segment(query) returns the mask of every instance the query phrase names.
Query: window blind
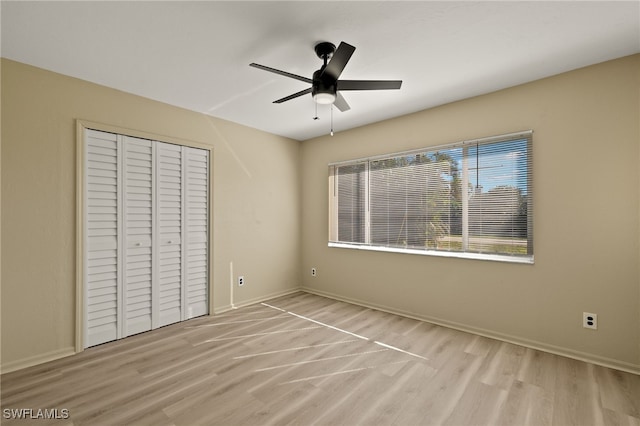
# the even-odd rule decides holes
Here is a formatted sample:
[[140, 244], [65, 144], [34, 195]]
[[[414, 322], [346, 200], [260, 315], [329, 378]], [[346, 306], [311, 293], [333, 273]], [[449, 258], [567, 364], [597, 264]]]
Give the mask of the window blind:
[[342, 202], [338, 205], [338, 209], [336, 213], [338, 217], [338, 239], [342, 241], [356, 243], [365, 243], [365, 191], [366, 187], [365, 180], [366, 163], [358, 163], [341, 167], [338, 170], [339, 179], [337, 181], [338, 189], [338, 193], [342, 194]]
[[333, 244], [386, 248], [457, 255], [467, 253], [479, 255], [515, 257], [533, 261], [532, 132], [529, 131], [378, 157], [329, 165], [331, 203], [329, 243]]

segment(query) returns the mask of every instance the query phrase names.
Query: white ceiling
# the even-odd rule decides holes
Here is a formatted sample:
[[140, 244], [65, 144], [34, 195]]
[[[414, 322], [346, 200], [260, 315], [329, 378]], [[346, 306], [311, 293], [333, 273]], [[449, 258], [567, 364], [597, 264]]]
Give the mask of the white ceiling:
[[482, 94], [596, 63], [640, 52], [640, 1], [615, 1], [496, 2], [420, 1], [399, 2], [323, 1], [273, 2], [161, 1], [102, 2], [86, 1], [59, 2], [1, 1], [1, 55], [7, 58], [299, 140], [327, 134], [331, 125], [329, 106], [318, 106], [319, 120], [313, 120], [316, 108], [310, 95], [277, 105], [272, 101], [309, 87], [305, 83], [249, 67], [251, 61], [308, 77], [322, 65], [312, 48], [319, 41], [348, 42], [357, 48], [341, 77], [345, 79], [402, 79], [404, 84], [399, 91], [344, 92], [352, 110], [345, 112], [334, 111], [334, 129], [338, 131]]

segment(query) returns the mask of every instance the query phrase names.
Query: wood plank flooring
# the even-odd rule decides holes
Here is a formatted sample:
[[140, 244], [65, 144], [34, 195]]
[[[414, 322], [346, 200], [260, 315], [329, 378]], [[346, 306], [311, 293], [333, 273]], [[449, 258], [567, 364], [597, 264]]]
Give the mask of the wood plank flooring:
[[[216, 316], [199, 318], [93, 348], [66, 358], [1, 376], [2, 424], [111, 425], [550, 425], [640, 425], [640, 376], [638, 376], [309, 294], [298, 293]], [[38, 417], [38, 409], [46, 409], [67, 419], [6, 419], [11, 409], [31, 409], [27, 417]]]

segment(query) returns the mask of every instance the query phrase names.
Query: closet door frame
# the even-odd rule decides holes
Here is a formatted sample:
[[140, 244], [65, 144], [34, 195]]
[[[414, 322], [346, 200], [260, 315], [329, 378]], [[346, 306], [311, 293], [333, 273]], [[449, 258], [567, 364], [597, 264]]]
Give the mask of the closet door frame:
[[208, 187], [208, 236], [207, 240], [208, 266], [207, 286], [208, 308], [208, 315], [213, 314], [213, 183], [213, 151], [212, 146], [184, 139], [172, 137], [85, 120], [77, 119], [76, 125], [76, 275], [75, 295], [76, 299], [75, 326], [75, 353], [82, 352], [85, 348], [85, 292], [85, 252], [87, 241], [85, 222], [87, 208], [85, 207], [87, 188], [87, 183], [85, 179], [85, 168], [87, 157], [85, 139], [87, 130], [93, 130], [112, 133], [188, 147], [202, 149], [208, 151], [209, 164]]

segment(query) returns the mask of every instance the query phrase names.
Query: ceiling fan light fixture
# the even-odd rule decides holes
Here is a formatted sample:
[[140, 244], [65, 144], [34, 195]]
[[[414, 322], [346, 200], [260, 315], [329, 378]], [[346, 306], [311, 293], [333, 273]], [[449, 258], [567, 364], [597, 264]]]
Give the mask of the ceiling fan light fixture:
[[336, 96], [335, 94], [328, 92], [318, 92], [313, 95], [313, 97], [314, 101], [318, 104], [324, 104], [322, 105], [332, 104], [335, 102]]

